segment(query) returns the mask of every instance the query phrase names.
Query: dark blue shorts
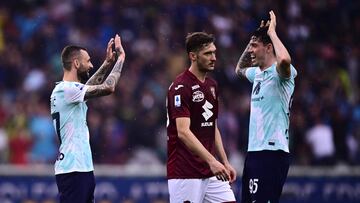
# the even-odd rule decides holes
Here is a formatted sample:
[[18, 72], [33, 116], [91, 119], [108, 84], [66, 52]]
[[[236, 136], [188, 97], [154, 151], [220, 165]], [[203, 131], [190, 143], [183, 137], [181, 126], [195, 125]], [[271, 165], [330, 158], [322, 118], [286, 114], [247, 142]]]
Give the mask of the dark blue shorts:
[[59, 193], [60, 203], [93, 203], [94, 201], [95, 178], [94, 177], [93, 171], [89, 172], [74, 172], [63, 174], [56, 175], [56, 182], [58, 187]]
[[290, 163], [290, 154], [283, 151], [277, 151], [263, 150], [265, 151], [252, 152], [248, 152], [246, 156], [243, 173], [242, 182], [242, 196], [241, 203], [269, 203], [278, 203], [282, 192], [282, 189], [286, 179]]

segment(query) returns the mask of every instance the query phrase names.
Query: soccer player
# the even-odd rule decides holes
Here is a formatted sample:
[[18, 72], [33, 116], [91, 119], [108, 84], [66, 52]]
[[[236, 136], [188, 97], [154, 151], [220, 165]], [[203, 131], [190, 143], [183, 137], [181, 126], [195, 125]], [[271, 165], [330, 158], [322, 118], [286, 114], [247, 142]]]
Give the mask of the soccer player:
[[[218, 109], [218, 90], [217, 83], [206, 74], [214, 70], [216, 59], [216, 49], [213, 36], [203, 32], [190, 33], [186, 38], [186, 47], [188, 56], [191, 62], [191, 66], [176, 78], [169, 88], [167, 98], [167, 106], [168, 120], [167, 124], [168, 142], [168, 149], [167, 172], [168, 184], [171, 203], [177, 203], [228, 202], [235, 202], [235, 198], [229, 183], [235, 181], [236, 177], [236, 172], [229, 163], [222, 142], [220, 132], [217, 125]], [[216, 154], [220, 161], [215, 158]]]
[[[71, 45], [64, 48], [61, 55], [64, 73], [62, 81], [58, 82], [52, 92], [50, 100], [51, 112], [55, 129], [60, 142], [59, 155], [55, 163], [55, 168], [56, 182], [58, 187], [60, 203], [89, 203], [94, 202], [94, 197], [95, 181], [93, 171], [92, 155], [89, 140], [89, 132], [86, 119], [87, 109], [86, 101], [89, 99], [107, 95], [113, 93], [120, 77], [125, 57], [125, 53], [121, 43], [120, 37], [116, 34], [115, 38], [111, 38], [107, 46], [106, 57], [105, 61], [93, 76], [89, 80], [89, 70], [93, 68], [89, 55], [85, 48]], [[106, 73], [112, 68], [110, 74], [105, 78]], [[115, 51], [111, 48], [115, 44]], [[118, 57], [116, 61], [116, 54]]]
[[242, 203], [278, 203], [281, 195], [283, 185], [286, 179], [289, 167], [290, 160], [289, 149], [289, 119], [291, 102], [295, 84], [294, 79], [298, 73], [291, 64], [291, 59], [287, 50], [278, 37], [275, 30], [276, 24], [276, 17], [273, 11], [269, 11], [270, 19], [266, 24], [262, 21], [260, 27], [253, 34], [250, 41], [245, 50], [239, 59], [236, 69], [236, 74], [247, 78], [253, 85], [251, 97], [251, 104], [248, 151], [246, 157], [243, 173], [242, 182]]

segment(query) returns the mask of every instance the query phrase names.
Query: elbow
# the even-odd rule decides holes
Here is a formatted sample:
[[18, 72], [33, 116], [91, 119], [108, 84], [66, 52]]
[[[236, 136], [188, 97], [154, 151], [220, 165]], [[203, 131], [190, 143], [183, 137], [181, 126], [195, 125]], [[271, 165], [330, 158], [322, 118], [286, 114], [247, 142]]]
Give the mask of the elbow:
[[186, 133], [180, 130], [178, 130], [178, 134], [177, 132], [178, 136], [178, 138], [183, 141], [185, 139], [186, 135]]
[[113, 94], [115, 92], [115, 88], [116, 87], [112, 86], [107, 88], [109, 89], [107, 90], [108, 94]]
[[103, 92], [104, 92], [104, 95], [109, 95], [115, 92], [115, 87], [109, 86], [105, 88]]
[[178, 129], [178, 137], [183, 143], [185, 141], [187, 137], [187, 133], [186, 130], [180, 129]]
[[240, 67], [237, 65], [235, 69], [235, 74], [239, 75], [238, 74], [240, 70]]
[[279, 63], [281, 67], [290, 67], [291, 62], [291, 58], [289, 57], [283, 57], [279, 59]]

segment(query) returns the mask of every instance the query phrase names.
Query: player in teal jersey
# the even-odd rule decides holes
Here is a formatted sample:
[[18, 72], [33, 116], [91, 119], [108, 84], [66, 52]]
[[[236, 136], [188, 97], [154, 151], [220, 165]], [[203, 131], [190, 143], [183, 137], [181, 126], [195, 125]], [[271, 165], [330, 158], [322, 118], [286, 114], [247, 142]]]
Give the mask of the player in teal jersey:
[[297, 71], [291, 64], [291, 58], [287, 50], [278, 37], [275, 30], [276, 26], [276, 17], [273, 11], [269, 11], [270, 19], [266, 24], [262, 21], [260, 27], [253, 34], [248, 45], [239, 60], [235, 71], [237, 75], [247, 78], [253, 85], [251, 96], [251, 104], [248, 151], [246, 157], [242, 180], [242, 202], [245, 203], [274, 203], [278, 202], [281, 195], [283, 185], [286, 179], [289, 167], [290, 160], [289, 149], [289, 121], [291, 101], [295, 85], [294, 79], [297, 75]]
[[[92, 153], [90, 148], [89, 135], [86, 119], [87, 107], [86, 102], [88, 99], [108, 95], [113, 93], [120, 77], [125, 57], [125, 53], [121, 43], [120, 37], [116, 34], [115, 38], [111, 38], [107, 46], [106, 59], [102, 65], [89, 80], [89, 70], [93, 68], [89, 55], [86, 49], [82, 47], [71, 45], [64, 48], [61, 55], [64, 73], [62, 81], [58, 82], [52, 92], [50, 100], [51, 112], [55, 129], [60, 142], [59, 155], [55, 163], [55, 169], [56, 181], [59, 191], [60, 203], [87, 203], [94, 202], [94, 197], [95, 181], [93, 171]], [[109, 74], [105, 79], [105, 75], [111, 70]], [[115, 44], [115, 51], [111, 48]]]

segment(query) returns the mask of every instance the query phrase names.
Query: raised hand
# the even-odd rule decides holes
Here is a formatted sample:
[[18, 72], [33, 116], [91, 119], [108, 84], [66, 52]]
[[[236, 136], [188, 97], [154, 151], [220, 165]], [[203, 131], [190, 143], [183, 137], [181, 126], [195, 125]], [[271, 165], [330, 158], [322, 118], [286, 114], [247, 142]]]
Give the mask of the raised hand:
[[270, 35], [271, 33], [275, 33], [276, 23], [276, 17], [273, 11], [272, 10], [269, 12], [270, 16], [270, 21], [267, 22], [268, 27], [269, 25], [268, 32], [266, 32]]
[[117, 59], [121, 58], [119, 59], [123, 60], [125, 59], [125, 52], [123, 48], [121, 43], [121, 39], [119, 35], [117, 33], [114, 40], [115, 44], [115, 50], [117, 53], [119, 58]]
[[114, 62], [115, 62], [115, 54], [116, 54], [114, 50], [113, 51], [112, 46], [114, 43], [114, 38], [111, 38], [108, 43], [106, 51], [106, 55], [105, 62], [110, 63], [110, 64]]

